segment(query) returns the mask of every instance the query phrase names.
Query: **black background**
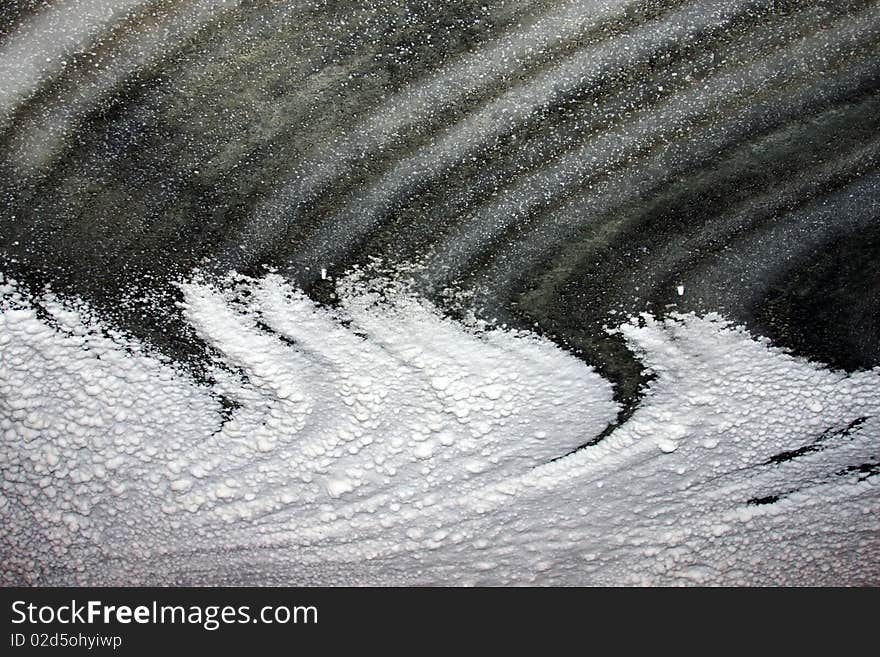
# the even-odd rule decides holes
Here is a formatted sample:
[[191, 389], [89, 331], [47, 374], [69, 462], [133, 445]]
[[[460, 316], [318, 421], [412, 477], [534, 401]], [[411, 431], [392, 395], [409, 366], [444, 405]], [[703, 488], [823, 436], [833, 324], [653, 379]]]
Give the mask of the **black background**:
[[[123, 642], [116, 654], [179, 654], [212, 652], [339, 654], [343, 649], [376, 654], [404, 651], [408, 654], [471, 654], [477, 646], [491, 646], [491, 656], [505, 649], [538, 654], [624, 654], [636, 649], [665, 654], [695, 647], [708, 656], [730, 652], [763, 654], [772, 649], [786, 655], [801, 646], [836, 653], [874, 642], [879, 589], [701, 589], [477, 589], [473, 590], [428, 588], [399, 589], [227, 588], [203, 589], [120, 588], [2, 589], [3, 654], [62, 654], [111, 653], [113, 649], [9, 648], [11, 632], [121, 635]], [[40, 604], [69, 604], [71, 599], [135, 606], [139, 604], [216, 605], [250, 605], [252, 613], [264, 605], [315, 605], [318, 609], [318, 624], [233, 624], [209, 632], [199, 625], [102, 624], [82, 625], [12, 625], [12, 602], [18, 600]]]

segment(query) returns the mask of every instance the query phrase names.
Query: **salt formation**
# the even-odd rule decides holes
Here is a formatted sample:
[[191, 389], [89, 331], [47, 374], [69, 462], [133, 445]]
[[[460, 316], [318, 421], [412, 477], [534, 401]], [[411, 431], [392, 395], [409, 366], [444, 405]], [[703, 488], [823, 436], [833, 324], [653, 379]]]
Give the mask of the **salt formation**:
[[50, 293], [29, 300], [12, 280], [5, 280], [0, 317], [0, 427], [2, 434], [0, 517], [0, 580], [4, 584], [181, 584], [185, 583], [410, 584], [879, 583], [880, 555], [876, 450], [880, 388], [877, 370], [847, 375], [795, 358], [715, 316], [636, 317], [618, 329], [655, 376], [642, 403], [628, 422], [591, 447], [580, 449], [617, 417], [611, 387], [586, 364], [535, 335], [446, 318], [428, 303], [385, 282], [354, 275], [338, 284], [339, 307], [320, 307], [276, 274], [257, 279], [234, 275], [216, 281], [197, 277], [183, 285], [185, 318], [216, 355], [210, 384], [102, 324], [82, 302], [62, 301]]

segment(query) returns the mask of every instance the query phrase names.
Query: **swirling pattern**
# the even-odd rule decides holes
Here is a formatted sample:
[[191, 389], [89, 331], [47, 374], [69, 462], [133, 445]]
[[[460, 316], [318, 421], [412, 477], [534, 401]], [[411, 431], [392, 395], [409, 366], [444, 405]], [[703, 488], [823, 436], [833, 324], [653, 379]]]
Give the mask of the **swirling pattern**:
[[[880, 7], [875, 0], [124, 0], [10, 0], [0, 5], [0, 268], [4, 292], [0, 360], [6, 461], [0, 507], [18, 533], [6, 539], [3, 572], [15, 581], [71, 580], [73, 572], [144, 543], [142, 561], [178, 583], [199, 563], [204, 581], [229, 581], [229, 565], [269, 546], [245, 531], [230, 535], [226, 554], [187, 555], [188, 534], [162, 552], [160, 537], [183, 527], [222, 537], [237, 508], [283, 516], [278, 545], [297, 545], [308, 581], [439, 581], [465, 556], [460, 581], [521, 581], [524, 571], [550, 582], [625, 582], [624, 572], [650, 551], [702, 543], [713, 565], [673, 555], [653, 570], [650, 581], [783, 581], [776, 566], [743, 574], [708, 538], [733, 533], [745, 552], [765, 530], [782, 532], [796, 545], [839, 556], [848, 582], [876, 582], [876, 524], [867, 514], [876, 466], [876, 366], [880, 364]], [[548, 338], [568, 355], [533, 337], [546, 362], [532, 363], [536, 392], [559, 369], [574, 368], [564, 410], [530, 404], [529, 387], [517, 388], [516, 404], [559, 431], [551, 441], [521, 444], [502, 430], [491, 450], [501, 462], [478, 472], [447, 472], [434, 453], [401, 457], [404, 471], [426, 459], [460, 485], [512, 497], [485, 519], [468, 507], [461, 541], [431, 509], [400, 521], [373, 480], [331, 476], [333, 462], [353, 466], [343, 452], [323, 464], [307, 460], [327, 447], [306, 420], [303, 403], [344, 434], [366, 420], [335, 396], [373, 394], [352, 380], [352, 368], [395, 371], [386, 399], [363, 402], [388, 414], [406, 405], [407, 391], [455, 416], [457, 405], [404, 355], [361, 340], [345, 305], [365, 296], [344, 291], [351, 272], [384, 267], [407, 275], [406, 289], [420, 298], [406, 313], [363, 307], [355, 319], [396, 340], [424, 320], [464, 363], [432, 353], [430, 365], [480, 382], [491, 361], [529, 360], [531, 352], [502, 330], [494, 343], [446, 322], [463, 316]], [[133, 358], [150, 351], [145, 365], [177, 413], [167, 450], [186, 461], [194, 435], [219, 474], [267, 485], [254, 505], [223, 481], [167, 480], [167, 466], [139, 447], [125, 476], [142, 488], [134, 507], [152, 531], [125, 530], [117, 546], [82, 524], [92, 509], [54, 508], [55, 475], [71, 490], [93, 486], [80, 470], [51, 465], [55, 425], [78, 428], [98, 471], [106, 474], [103, 430], [88, 423], [121, 411], [91, 393], [80, 397], [71, 363], [98, 345], [108, 361], [95, 365], [96, 378], [132, 376], [132, 397], [150, 411]], [[849, 538], [874, 560], [863, 570], [830, 531], [812, 538], [788, 509], [820, 522], [825, 493], [855, 518]], [[52, 571], [51, 557], [35, 566], [26, 558], [33, 516], [55, 550], [78, 532], [93, 542]], [[311, 481], [273, 480], [241, 455], [279, 450]], [[631, 513], [626, 549], [592, 564], [613, 538], [589, 536], [590, 525], [617, 531], [609, 513]], [[659, 531], [666, 498], [694, 542]], [[805, 581], [824, 581], [822, 567], [793, 553], [777, 554], [782, 563], [800, 564]], [[68, 383], [28, 386], [27, 377], [43, 360]], [[680, 476], [699, 466], [679, 491], [655, 459], [658, 445]], [[490, 564], [471, 549], [481, 532], [502, 546]], [[324, 527], [321, 513], [341, 503], [357, 521]], [[372, 448], [385, 460], [399, 457], [393, 431], [383, 423], [377, 432], [390, 442]], [[234, 423], [244, 421], [255, 442], [231, 451], [216, 436], [238, 441]], [[529, 521], [546, 515], [570, 533], [550, 538]], [[192, 281], [196, 269], [238, 288], [209, 290]], [[100, 322], [82, 324], [57, 297], [93, 311]], [[821, 390], [836, 410], [810, 410], [809, 387]], [[420, 557], [436, 530], [445, 549], [435, 561]], [[272, 486], [284, 484], [303, 494], [297, 511]], [[114, 500], [115, 482], [97, 476], [94, 493]], [[90, 580], [116, 581], [130, 564], [123, 561]], [[692, 315], [718, 312], [752, 333]], [[588, 514], [583, 491], [609, 483]], [[379, 508], [393, 538], [384, 542], [371, 514]], [[311, 432], [303, 445], [278, 444], [278, 436]], [[674, 438], [649, 445], [645, 437], [660, 425]], [[821, 364], [813, 366], [770, 348], [751, 335]], [[409, 505], [406, 477], [386, 485]], [[284, 569], [241, 579], [284, 582]], [[40, 416], [40, 399], [59, 402], [55, 417]], [[510, 556], [544, 539], [543, 555]], [[226, 377], [239, 369], [249, 383], [228, 389]], [[410, 540], [407, 558], [396, 562], [394, 545]], [[324, 335], [339, 338], [339, 350], [316, 344]], [[363, 534], [368, 549], [352, 552], [348, 543]], [[333, 557], [330, 572], [305, 567]], [[102, 526], [119, 528], [113, 505]], [[698, 445], [721, 453], [716, 466]], [[729, 354], [749, 355], [740, 367]]]
[[845, 374], [784, 354], [715, 316], [674, 315], [661, 322], [648, 315], [620, 325], [619, 333], [656, 377], [631, 418], [603, 440], [578, 450], [615, 417], [610, 385], [583, 362], [531, 334], [454, 321], [392, 282], [353, 276], [339, 284], [340, 305], [328, 310], [274, 274], [256, 280], [239, 275], [183, 285], [185, 317], [216, 354], [211, 385], [103, 325], [87, 304], [61, 300], [51, 293], [28, 299], [14, 281], [0, 281], [0, 571], [2, 584], [672, 584], [873, 584], [879, 579], [876, 434], [880, 428], [880, 371]]
[[[239, 2], [231, 0], [74, 1], [43, 4], [23, 0], [4, 4], [0, 39], [2, 155], [2, 250], [20, 278], [85, 294], [115, 314], [119, 323], [178, 355], [187, 349], [164, 336], [182, 331], [176, 313], [157, 318], [136, 302], [144, 291], [177, 299], [169, 281], [209, 258], [220, 268], [255, 272], [270, 263], [325, 302], [332, 288], [319, 278], [321, 268], [337, 275], [372, 256], [394, 261], [423, 261], [422, 290], [432, 296], [449, 284], [471, 287], [488, 316], [543, 331], [595, 363], [618, 384], [620, 398], [633, 398], [640, 381], [632, 357], [600, 329], [616, 312], [718, 309], [803, 354], [849, 369], [877, 365], [877, 151], [880, 12], [875, 2], [596, 0], [565, 2]], [[864, 268], [816, 267], [813, 262], [832, 247], [844, 262], [857, 258]]]

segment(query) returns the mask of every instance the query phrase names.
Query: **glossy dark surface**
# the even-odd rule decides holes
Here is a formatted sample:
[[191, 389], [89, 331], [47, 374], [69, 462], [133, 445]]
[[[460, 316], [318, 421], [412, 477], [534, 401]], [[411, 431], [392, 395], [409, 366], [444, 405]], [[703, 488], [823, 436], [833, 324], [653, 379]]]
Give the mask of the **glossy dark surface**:
[[318, 277], [323, 267], [334, 277], [374, 256], [389, 264], [422, 262], [419, 288], [434, 299], [447, 284], [473, 290], [485, 316], [544, 332], [593, 363], [617, 384], [619, 399], [635, 400], [641, 380], [639, 363], [602, 327], [635, 312], [717, 311], [797, 353], [850, 370], [880, 365], [879, 291], [880, 9], [875, 2], [700, 1], [512, 2], [102, 2], [92, 0], [93, 16], [75, 3], [8, 2], [0, 11], [0, 56], [7, 80], [0, 117], [0, 249], [10, 274], [92, 300], [123, 327], [178, 357], [196, 356], [201, 348], [177, 318], [175, 281], [198, 266], [255, 273], [268, 263], [330, 303], [332, 286]]

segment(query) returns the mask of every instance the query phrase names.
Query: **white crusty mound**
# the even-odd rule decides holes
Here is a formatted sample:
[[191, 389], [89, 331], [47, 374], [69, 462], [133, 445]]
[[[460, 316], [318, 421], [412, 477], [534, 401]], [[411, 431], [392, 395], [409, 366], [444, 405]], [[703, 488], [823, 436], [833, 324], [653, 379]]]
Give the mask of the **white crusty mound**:
[[876, 471], [880, 408], [880, 371], [845, 375], [792, 357], [716, 317], [635, 318], [619, 329], [657, 377], [632, 418], [595, 446], [576, 451], [617, 417], [611, 386], [584, 363], [534, 335], [446, 319], [429, 304], [388, 285], [354, 276], [341, 283], [339, 309], [320, 308], [274, 273], [258, 280], [235, 275], [213, 282], [198, 278], [183, 286], [186, 318], [217, 354], [213, 383], [207, 384], [101, 324], [82, 302], [63, 302], [50, 294], [27, 300], [13, 281], [2, 282], [0, 309], [0, 584], [710, 584], [880, 584], [880, 507]]

